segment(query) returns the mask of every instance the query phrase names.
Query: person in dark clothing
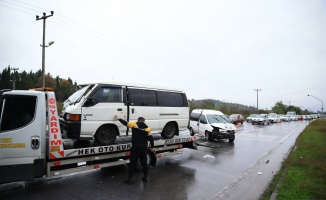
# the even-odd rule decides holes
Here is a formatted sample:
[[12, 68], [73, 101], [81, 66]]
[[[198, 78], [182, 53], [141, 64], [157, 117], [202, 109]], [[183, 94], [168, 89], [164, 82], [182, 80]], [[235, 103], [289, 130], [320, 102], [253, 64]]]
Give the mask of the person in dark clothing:
[[145, 120], [143, 117], [139, 117], [137, 121], [138, 122], [128, 122], [120, 118], [116, 115], [113, 117], [124, 125], [132, 129], [132, 146], [130, 150], [130, 163], [129, 170], [128, 179], [124, 181], [124, 182], [128, 184], [132, 184], [132, 178], [135, 166], [136, 166], [138, 160], [139, 158], [143, 169], [143, 171], [144, 175], [142, 179], [143, 183], [148, 181], [147, 176], [148, 176], [147, 157], [147, 145], [149, 140], [150, 142], [150, 150], [154, 152], [154, 142], [150, 128], [145, 124]]

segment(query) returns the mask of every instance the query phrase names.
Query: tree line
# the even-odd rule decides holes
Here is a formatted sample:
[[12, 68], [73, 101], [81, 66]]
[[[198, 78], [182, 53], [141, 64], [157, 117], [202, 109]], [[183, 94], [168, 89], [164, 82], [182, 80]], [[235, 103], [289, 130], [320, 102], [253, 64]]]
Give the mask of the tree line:
[[[10, 66], [4, 68], [0, 75], [0, 89], [8, 89], [23, 90], [27, 90], [35, 88], [41, 88], [43, 84], [43, 79], [42, 70], [38, 70], [36, 73], [32, 71], [28, 72], [25, 71], [21, 72], [14, 70]], [[58, 76], [54, 77], [48, 72], [45, 76], [45, 86], [53, 88], [56, 96], [57, 101], [64, 101], [74, 92], [77, 87], [77, 83], [72, 81], [68, 76], [68, 79], [64, 79]]]
[[245, 106], [240, 104], [228, 103], [221, 102], [217, 100], [207, 99], [201, 100], [197, 100], [191, 99], [193, 100], [188, 100], [190, 114], [193, 109], [205, 109], [218, 110], [227, 115], [236, 114], [242, 114], [245, 118], [249, 116], [251, 114], [266, 114], [270, 113], [285, 114], [289, 111], [294, 111], [298, 115], [308, 115], [312, 113], [307, 110], [308, 109], [303, 110], [299, 107], [293, 105], [289, 106], [285, 105], [282, 101], [276, 102], [272, 109], [267, 110], [259, 109], [257, 112], [257, 108], [250, 106]]

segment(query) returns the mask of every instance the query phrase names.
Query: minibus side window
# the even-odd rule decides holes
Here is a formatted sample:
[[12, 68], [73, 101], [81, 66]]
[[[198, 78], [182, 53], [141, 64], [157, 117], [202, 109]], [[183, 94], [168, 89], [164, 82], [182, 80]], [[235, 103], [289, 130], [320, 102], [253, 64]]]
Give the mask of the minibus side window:
[[181, 93], [167, 92], [159, 91], [157, 92], [159, 101], [159, 106], [166, 107], [184, 107], [184, 103], [182, 94]]
[[136, 106], [157, 106], [157, 103], [155, 91], [138, 89], [129, 89], [129, 92], [131, 105]]

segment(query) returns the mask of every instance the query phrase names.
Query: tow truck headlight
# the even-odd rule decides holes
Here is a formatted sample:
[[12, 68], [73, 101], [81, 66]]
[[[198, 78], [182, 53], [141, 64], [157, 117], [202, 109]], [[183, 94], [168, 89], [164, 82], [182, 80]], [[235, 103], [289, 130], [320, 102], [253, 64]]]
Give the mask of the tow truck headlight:
[[80, 121], [80, 116], [82, 115], [78, 114], [66, 114], [66, 120], [71, 121]]

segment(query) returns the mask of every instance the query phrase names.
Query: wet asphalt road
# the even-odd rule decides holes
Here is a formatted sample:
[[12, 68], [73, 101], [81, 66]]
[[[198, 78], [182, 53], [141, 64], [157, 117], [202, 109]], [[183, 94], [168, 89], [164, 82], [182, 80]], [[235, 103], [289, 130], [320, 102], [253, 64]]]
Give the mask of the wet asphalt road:
[[[296, 138], [308, 124], [308, 122], [282, 122], [284, 123], [261, 126], [244, 123], [237, 132], [234, 143], [230, 143], [226, 140], [218, 140], [214, 142], [201, 141], [198, 150], [184, 149], [182, 154], [159, 159], [156, 167], [150, 167], [149, 182], [144, 184], [141, 180], [142, 173], [134, 173], [134, 185], [127, 185], [122, 182], [126, 178], [128, 169], [126, 165], [111, 167], [93, 171], [67, 175], [59, 177], [43, 178], [28, 182], [20, 182], [0, 185], [0, 199], [41, 199], [54, 199], [58, 200], [69, 199], [73, 200], [82, 199], [201, 199], [257, 199], [280, 166], [281, 162], [295, 142]], [[189, 132], [184, 132], [181, 136], [188, 136]]]

